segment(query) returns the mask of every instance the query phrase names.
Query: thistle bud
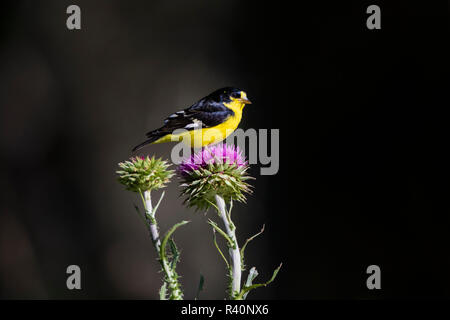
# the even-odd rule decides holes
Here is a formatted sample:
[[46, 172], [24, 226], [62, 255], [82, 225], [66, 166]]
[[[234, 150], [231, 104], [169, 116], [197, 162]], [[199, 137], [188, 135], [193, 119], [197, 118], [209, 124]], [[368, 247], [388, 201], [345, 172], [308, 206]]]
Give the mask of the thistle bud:
[[121, 170], [115, 171], [118, 176], [118, 181], [125, 186], [127, 190], [135, 192], [142, 192], [156, 190], [164, 187], [169, 182], [171, 177], [174, 175], [174, 171], [168, 169], [169, 164], [161, 159], [155, 159], [154, 155], [151, 159], [148, 155], [146, 158], [142, 157], [136, 157], [118, 164]]

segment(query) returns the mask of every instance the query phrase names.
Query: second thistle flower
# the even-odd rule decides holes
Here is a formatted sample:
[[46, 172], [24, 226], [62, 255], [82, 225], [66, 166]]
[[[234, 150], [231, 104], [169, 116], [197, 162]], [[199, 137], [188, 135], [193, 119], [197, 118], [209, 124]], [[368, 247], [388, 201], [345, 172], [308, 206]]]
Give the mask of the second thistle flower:
[[190, 207], [196, 207], [201, 210], [209, 207], [211, 203], [215, 202], [214, 195], [219, 195], [228, 203], [230, 200], [245, 201], [245, 197], [244, 193], [251, 193], [250, 185], [244, 181], [252, 178], [246, 173], [249, 167], [247, 162], [239, 150], [233, 145], [220, 144], [207, 147], [188, 158], [182, 161], [178, 168], [178, 173], [182, 180], [182, 195], [186, 196], [185, 202]]

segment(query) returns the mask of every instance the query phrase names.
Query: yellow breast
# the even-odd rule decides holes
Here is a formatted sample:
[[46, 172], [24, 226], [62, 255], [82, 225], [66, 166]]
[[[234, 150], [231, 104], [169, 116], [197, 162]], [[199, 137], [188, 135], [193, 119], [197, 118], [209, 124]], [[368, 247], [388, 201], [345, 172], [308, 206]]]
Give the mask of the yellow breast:
[[242, 111], [244, 104], [237, 102], [233, 102], [224, 105], [234, 111], [234, 115], [229, 117], [226, 121], [214, 127], [191, 131], [191, 145], [193, 148], [197, 148], [205, 146], [210, 144], [214, 144], [219, 142], [225, 139], [237, 128], [241, 120], [242, 116]]
[[234, 115], [229, 117], [226, 121], [214, 127], [188, 131], [176, 135], [170, 134], [154, 142], [154, 143], [158, 143], [181, 140], [186, 143], [191, 145], [192, 148], [199, 148], [211, 144], [217, 143], [225, 139], [238, 127], [242, 117], [242, 110], [245, 105], [237, 101], [233, 101], [229, 103], [224, 103], [224, 105], [234, 111]]

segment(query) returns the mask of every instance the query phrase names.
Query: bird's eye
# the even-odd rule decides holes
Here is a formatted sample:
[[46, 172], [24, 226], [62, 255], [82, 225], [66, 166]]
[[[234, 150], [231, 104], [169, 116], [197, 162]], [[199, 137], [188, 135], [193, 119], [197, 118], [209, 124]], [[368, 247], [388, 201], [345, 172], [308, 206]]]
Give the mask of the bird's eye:
[[231, 97], [236, 98], [240, 98], [241, 96], [240, 92], [233, 92], [231, 95]]

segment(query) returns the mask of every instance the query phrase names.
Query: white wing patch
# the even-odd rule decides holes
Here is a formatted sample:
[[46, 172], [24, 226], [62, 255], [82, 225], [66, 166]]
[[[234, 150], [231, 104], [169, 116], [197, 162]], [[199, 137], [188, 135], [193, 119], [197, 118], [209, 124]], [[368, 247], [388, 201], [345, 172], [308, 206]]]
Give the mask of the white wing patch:
[[171, 115], [166, 119], [164, 120], [164, 124], [167, 124], [168, 123], [170, 119], [174, 119], [185, 115], [185, 112], [183, 111], [179, 111]]
[[[197, 119], [192, 119], [192, 122], [184, 126], [184, 129], [191, 130], [195, 129], [199, 129], [203, 127], [203, 125], [201, 121]], [[167, 118], [164, 120], [164, 124], [166, 124], [171, 120], [176, 119], [180, 117], [182, 118], [186, 116], [185, 111], [179, 111], [177, 112], [172, 114]]]
[[196, 119], [195, 120], [194, 118], [193, 123], [188, 124], [183, 128], [188, 129], [197, 129], [202, 128], [202, 122]]

